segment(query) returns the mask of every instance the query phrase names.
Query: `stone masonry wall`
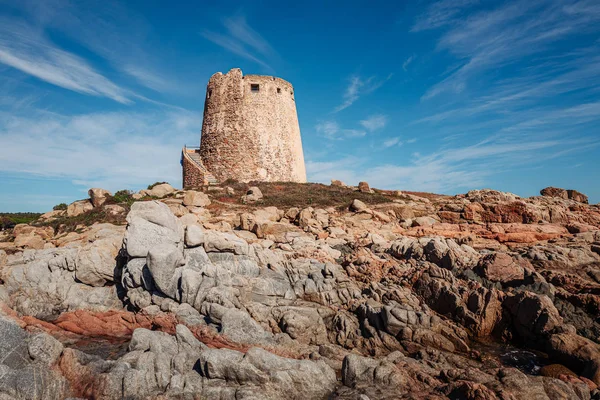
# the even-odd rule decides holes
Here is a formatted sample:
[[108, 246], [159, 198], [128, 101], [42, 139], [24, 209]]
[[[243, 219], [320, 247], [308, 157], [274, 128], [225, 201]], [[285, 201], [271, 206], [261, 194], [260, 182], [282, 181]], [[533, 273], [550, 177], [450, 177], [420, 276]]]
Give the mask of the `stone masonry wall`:
[[[252, 75], [243, 76], [241, 69], [232, 69], [227, 74], [217, 73], [210, 78], [207, 88], [200, 152], [205, 167], [220, 181], [230, 178], [240, 181], [283, 181], [306, 182], [306, 174], [293, 88], [289, 82], [276, 77]], [[252, 91], [252, 85], [258, 85], [258, 91]]]
[[191, 162], [182, 154], [182, 167], [183, 175], [182, 180], [184, 188], [199, 188], [204, 186], [204, 174], [200, 170], [195, 164]]

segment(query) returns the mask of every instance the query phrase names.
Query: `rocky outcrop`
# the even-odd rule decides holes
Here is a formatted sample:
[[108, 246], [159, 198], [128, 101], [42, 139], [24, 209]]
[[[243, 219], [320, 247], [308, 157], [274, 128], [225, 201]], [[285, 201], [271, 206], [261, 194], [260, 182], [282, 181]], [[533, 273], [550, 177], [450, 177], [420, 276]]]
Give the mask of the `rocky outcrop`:
[[67, 207], [66, 214], [69, 217], [74, 217], [82, 214], [86, 212], [91, 211], [94, 207], [92, 203], [88, 200], [79, 200], [81, 201], [76, 201], [72, 203]]
[[147, 196], [155, 198], [163, 198], [176, 192], [176, 189], [167, 183], [155, 184], [151, 189], [139, 191], [142, 196]]
[[207, 206], [211, 204], [211, 202], [209, 198], [206, 194], [202, 192], [192, 191], [186, 191], [186, 192], [183, 198], [183, 205], [185, 206], [198, 207], [202, 207]]
[[525, 268], [533, 268], [524, 260], [516, 260], [508, 254], [504, 253], [493, 253], [483, 257], [474, 269], [475, 272], [483, 278], [494, 282], [498, 282], [505, 284], [513, 282], [520, 283], [525, 279]]
[[128, 227], [124, 240], [124, 244], [130, 257], [146, 257], [150, 249], [158, 245], [171, 244], [181, 249], [183, 245], [183, 228], [177, 217], [175, 217], [166, 204], [156, 201], [149, 202], [137, 202], [132, 205], [131, 210], [127, 217]]
[[581, 203], [588, 204], [588, 197], [582, 193], [575, 190], [567, 190], [559, 188], [553, 187], [548, 187], [541, 190], [540, 193], [542, 196], [555, 197], [563, 199], [569, 199]]
[[[49, 227], [24, 225], [16, 227], [0, 249], [0, 315], [0, 354], [9, 353], [0, 363], [0, 394], [17, 398], [218, 398], [222, 399], [389, 398], [562, 398], [593, 399], [600, 396], [600, 325], [597, 320], [600, 298], [600, 209], [568, 198], [543, 196], [527, 199], [508, 193], [482, 189], [453, 197], [377, 191], [377, 199], [388, 195], [391, 201], [380, 204], [352, 188], [338, 187], [357, 200], [333, 207], [316, 204], [282, 209], [251, 202], [231, 206], [221, 200], [222, 192], [170, 191], [162, 200], [135, 202], [127, 214], [127, 227], [103, 223], [66, 233]], [[23, 244], [30, 237], [35, 249]], [[554, 365], [539, 372], [542, 364]]]
[[21, 329], [18, 325], [0, 315], [0, 354], [0, 398], [9, 399], [13, 398], [32, 399], [58, 399], [68, 397], [71, 393], [67, 380], [55, 370], [56, 364], [63, 350], [63, 345], [47, 333], [30, 334]]
[[90, 201], [94, 208], [95, 207], [99, 207], [103, 205], [109, 197], [113, 196], [110, 192], [104, 189], [98, 188], [91, 188], [88, 192], [89, 198], [90, 196]]

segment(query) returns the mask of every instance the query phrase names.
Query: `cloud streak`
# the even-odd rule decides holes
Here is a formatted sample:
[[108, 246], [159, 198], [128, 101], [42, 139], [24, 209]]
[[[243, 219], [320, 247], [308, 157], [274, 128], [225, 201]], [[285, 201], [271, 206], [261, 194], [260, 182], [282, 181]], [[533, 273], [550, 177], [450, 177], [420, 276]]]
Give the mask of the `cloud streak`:
[[23, 23], [16, 23], [5, 20], [0, 20], [0, 62], [51, 84], [80, 93], [89, 95], [109, 98], [123, 104], [128, 104], [132, 103], [127, 90], [120, 87], [96, 71], [84, 60], [57, 47], [37, 32], [34, 28]]
[[383, 143], [383, 147], [386, 148], [388, 148], [396, 146], [402, 146], [403, 144], [402, 140], [401, 142], [401, 137], [396, 137], [384, 141]]
[[442, 27], [452, 23], [458, 17], [462, 16], [466, 9], [479, 2], [476, 0], [443, 0], [435, 2], [428, 7], [425, 13], [424, 13], [418, 17], [416, 22], [411, 29], [411, 31], [416, 32], [434, 29]]
[[[34, 112], [26, 117], [0, 113], [0, 172], [7, 174], [16, 174], [35, 177], [67, 179], [83, 187], [102, 187], [112, 190], [127, 188], [135, 189], [156, 181], [168, 181], [177, 186], [181, 184], [181, 168], [179, 162], [179, 155], [183, 144], [195, 142], [201, 126], [201, 116], [186, 112], [153, 112], [146, 113], [122, 112], [87, 114], [72, 116]], [[26, 154], [36, 154], [34, 163], [30, 159]]]
[[148, 44], [152, 28], [141, 15], [122, 4], [114, 2], [89, 1], [84, 4], [67, 0], [57, 0], [47, 1], [42, 4], [34, 0], [20, 0], [18, 5], [34, 19], [42, 29], [48, 30], [53, 29], [62, 33], [110, 62], [113, 68], [135, 79], [137, 83], [158, 92], [173, 92], [181, 90], [181, 85], [170, 78], [166, 78], [165, 69], [161, 65], [160, 50], [154, 41], [151, 49]]
[[[277, 54], [268, 42], [256, 31], [248, 24], [244, 16], [236, 16], [224, 19], [222, 24], [225, 29], [226, 33], [218, 33], [206, 30], [201, 33], [204, 38], [231, 52], [256, 63], [272, 71], [272, 67], [264, 60], [275, 58]], [[253, 54], [261, 54], [261, 59]]]
[[382, 129], [386, 126], [387, 122], [387, 115], [379, 114], [369, 116], [367, 119], [360, 121], [360, 124], [366, 129], [371, 132]]
[[374, 76], [364, 79], [359, 76], [351, 76], [347, 87], [343, 95], [343, 101], [341, 104], [334, 108], [334, 114], [349, 107], [353, 104], [363, 95], [371, 93], [381, 87], [387, 80], [391, 79], [392, 75], [391, 73], [385, 80], [379, 80]]
[[417, 56], [411, 55], [403, 62], [402, 67], [405, 72], [409, 71], [408, 70], [408, 66], [413, 62], [416, 57]]
[[[511, 169], [521, 169], [537, 165], [543, 161], [564, 155], [564, 151], [581, 151], [583, 147], [591, 148], [600, 145], [600, 140], [591, 140], [566, 139], [503, 143], [499, 140], [484, 142], [468, 146], [447, 148], [424, 155], [414, 154], [408, 159], [412, 160], [404, 165], [394, 164], [373, 165], [367, 157], [360, 158], [350, 157], [324, 162], [314, 161], [307, 163], [307, 170], [310, 180], [326, 183], [333, 179], [341, 179], [348, 183], [356, 183], [362, 180], [368, 181], [373, 187], [444, 193], [456, 192], [462, 189], [470, 189], [484, 186], [491, 177]], [[389, 148], [399, 144], [399, 137], [388, 140]]]
[[[462, 65], [441, 81], [434, 85], [423, 95], [422, 100], [428, 100], [445, 93], [461, 93], [478, 76], [488, 71], [506, 67], [529, 56], [541, 54], [548, 50], [550, 45], [567, 39], [577, 34], [597, 32], [600, 19], [600, 10], [596, 2], [583, 0], [534, 2], [521, 0], [505, 3], [493, 9], [472, 9], [469, 18], [462, 18], [462, 11], [476, 3], [467, 1], [444, 1], [433, 4], [437, 10], [445, 10], [449, 12], [440, 12], [440, 18], [435, 17], [436, 13], [430, 10], [420, 18], [431, 22], [427, 24], [417, 22], [415, 31], [435, 28], [448, 25], [450, 29], [442, 35], [438, 42], [438, 50], [446, 50], [462, 61]], [[444, 3], [459, 5], [458, 7], [443, 7]]]
[[346, 129], [341, 127], [336, 121], [332, 120], [329, 120], [318, 123], [315, 127], [315, 129], [318, 134], [322, 135], [328, 139], [333, 140], [339, 140], [351, 138], [356, 138], [363, 137], [367, 134], [364, 130], [352, 129]]

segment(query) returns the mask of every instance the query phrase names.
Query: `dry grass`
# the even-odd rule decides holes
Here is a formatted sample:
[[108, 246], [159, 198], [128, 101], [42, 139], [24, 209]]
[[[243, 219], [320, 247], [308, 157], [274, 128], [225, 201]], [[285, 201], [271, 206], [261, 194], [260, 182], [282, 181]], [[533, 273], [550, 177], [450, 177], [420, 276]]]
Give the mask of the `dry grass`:
[[71, 217], [63, 216], [47, 222], [38, 222], [31, 224], [37, 226], [51, 226], [54, 230], [55, 234], [73, 232], [78, 232], [81, 226], [87, 227], [92, 225], [95, 223], [110, 223], [116, 225], [126, 225], [126, 216], [129, 211], [130, 206], [124, 202], [119, 205], [125, 209], [125, 213], [115, 214], [117, 215], [109, 213], [101, 207], [95, 208], [80, 215]]
[[354, 199], [358, 199], [367, 204], [374, 205], [389, 202], [396, 198], [392, 194], [374, 193], [362, 193], [351, 188], [326, 185], [315, 183], [303, 183], [275, 182], [271, 183], [261, 182], [239, 183], [229, 182], [223, 185], [232, 187], [235, 191], [235, 195], [217, 194], [213, 195], [219, 202], [234, 204], [241, 204], [241, 196], [252, 186], [258, 186], [264, 196], [262, 202], [256, 203], [257, 207], [275, 206], [282, 209], [294, 207], [303, 208], [310, 207], [328, 208], [326, 207], [347, 208]]

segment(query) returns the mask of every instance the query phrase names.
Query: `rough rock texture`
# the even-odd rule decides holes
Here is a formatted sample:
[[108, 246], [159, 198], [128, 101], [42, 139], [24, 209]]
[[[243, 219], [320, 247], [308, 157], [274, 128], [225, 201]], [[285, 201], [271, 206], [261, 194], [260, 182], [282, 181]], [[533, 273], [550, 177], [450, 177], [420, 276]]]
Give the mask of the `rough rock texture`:
[[244, 196], [242, 196], [242, 201], [245, 203], [254, 203], [260, 201], [263, 197], [262, 193], [258, 187], [250, 187]]
[[575, 190], [567, 190], [559, 188], [552, 187], [548, 187], [541, 190], [540, 193], [542, 196], [555, 197], [566, 199], [570, 199], [579, 202], [587, 204], [588, 202], [588, 197], [582, 193]]
[[155, 201], [150, 202], [138, 202], [133, 204], [130, 212], [127, 217], [128, 227], [124, 240], [129, 256], [134, 257], [146, 257], [151, 248], [160, 244], [172, 244], [176, 246], [181, 246], [183, 239], [183, 229], [180, 222], [170, 210], [166, 204]]
[[23, 330], [15, 323], [0, 315], [0, 356], [0, 399], [59, 399], [68, 397], [71, 393], [67, 380], [53, 368], [62, 351], [63, 345], [52, 337], [44, 333], [32, 335]]
[[202, 192], [192, 191], [187, 191], [183, 198], [183, 205], [188, 206], [198, 207], [202, 207], [207, 206], [211, 204], [211, 202], [209, 198], [206, 194]]
[[166, 183], [156, 185], [151, 189], [147, 190], [143, 190], [140, 192], [142, 195], [159, 198], [162, 198], [175, 192], [177, 190], [171, 186], [171, 185], [167, 183]]
[[106, 201], [108, 197], [112, 196], [112, 194], [108, 191], [104, 189], [98, 188], [92, 188], [88, 190], [88, 194], [90, 197], [90, 202], [92, 203], [93, 207], [99, 207], [103, 205]]
[[569, 198], [543, 196], [526, 199], [507, 193], [481, 189], [453, 197], [409, 193], [391, 194], [389, 203], [375, 204], [356, 200], [339, 208], [297, 207], [281, 209], [250, 204], [232, 206], [213, 200], [209, 208], [198, 206], [207, 195], [180, 193], [163, 200], [134, 203], [127, 217], [127, 228], [101, 223], [68, 234], [26, 224], [15, 229], [16, 236], [35, 236], [43, 248], [25, 249], [8, 240], [0, 254], [0, 399], [126, 398], [311, 399], [600, 399], [600, 208]]
[[79, 200], [81, 201], [76, 201], [70, 204], [67, 208], [66, 212], [67, 216], [71, 217], [80, 215], [88, 211], [92, 210], [94, 206], [93, 205], [90, 200]]

